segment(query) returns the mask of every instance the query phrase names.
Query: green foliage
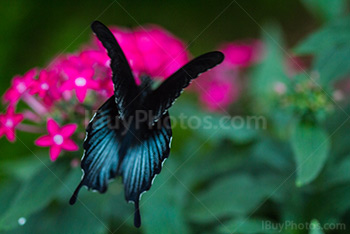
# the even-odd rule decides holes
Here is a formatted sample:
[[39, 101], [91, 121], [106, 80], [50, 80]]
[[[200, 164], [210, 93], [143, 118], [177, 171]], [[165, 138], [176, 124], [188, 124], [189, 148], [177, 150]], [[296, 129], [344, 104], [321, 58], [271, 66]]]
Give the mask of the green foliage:
[[297, 178], [296, 182], [297, 186], [302, 186], [309, 183], [316, 178], [322, 169], [326, 161], [330, 148], [330, 143], [328, 135], [326, 134], [324, 130], [317, 126], [311, 125], [313, 124], [301, 123], [296, 126], [294, 133], [291, 138], [291, 143], [295, 154], [296, 160], [297, 174]]
[[21, 189], [16, 193], [9, 206], [5, 213], [4, 212], [0, 218], [0, 229], [9, 229], [14, 227], [18, 225], [18, 220], [23, 217], [25, 218], [48, 205], [53, 199], [55, 197], [60, 186], [56, 185], [61, 183], [68, 169], [65, 163], [61, 162], [55, 163], [50, 165], [42, 164], [42, 168], [21, 186]]
[[302, 1], [312, 12], [314, 14], [318, 17], [325, 21], [334, 19], [345, 14], [347, 5], [347, 0], [302, 0]]
[[300, 54], [311, 54], [315, 56], [312, 69], [318, 73], [321, 84], [326, 84], [341, 78], [350, 73], [350, 48], [349, 44], [350, 38], [350, 17], [346, 16], [335, 20], [321, 28], [320, 30], [315, 33], [310, 35], [308, 38], [298, 45], [295, 51]]

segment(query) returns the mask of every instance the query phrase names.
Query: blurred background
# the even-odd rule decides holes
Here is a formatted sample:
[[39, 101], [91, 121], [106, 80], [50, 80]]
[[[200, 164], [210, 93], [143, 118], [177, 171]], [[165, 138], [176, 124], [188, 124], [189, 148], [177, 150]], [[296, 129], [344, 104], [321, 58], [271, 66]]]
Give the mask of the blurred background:
[[[0, 229], [5, 233], [275, 233], [349, 233], [350, 207], [348, 198], [350, 194], [348, 131], [350, 127], [348, 116], [350, 109], [347, 102], [333, 103], [334, 82], [320, 83], [324, 87], [301, 97], [288, 92], [286, 97], [274, 97], [263, 103], [267, 90], [262, 90], [263, 84], [274, 86], [282, 76], [273, 69], [281, 65], [281, 58], [288, 60], [289, 55], [302, 54], [309, 75], [317, 65], [314, 59], [317, 53], [310, 46], [298, 47], [310, 35], [340, 19], [347, 17], [348, 1], [306, 0], [254, 0], [220, 1], [186, 0], [168, 1], [81, 0], [73, 1], [16, 0], [12, 1], [0, 1], [0, 95], [6, 92], [15, 74], [22, 74], [34, 67], [45, 67], [57, 55], [75, 52], [92, 38], [90, 23], [96, 19], [107, 25], [134, 27], [151, 23], [159, 25], [169, 31], [189, 45], [189, 50], [193, 56], [216, 49], [222, 43], [257, 39], [263, 41], [266, 58], [244, 76], [250, 77], [250, 82], [246, 82], [239, 88], [249, 90], [228, 111], [233, 115], [262, 115], [268, 119], [268, 130], [239, 129], [233, 133], [221, 132], [213, 139], [207, 140], [208, 131], [194, 131], [175, 128], [172, 153], [150, 191], [141, 199], [143, 224], [140, 230], [133, 227], [133, 206], [124, 201], [123, 188], [119, 180], [111, 184], [107, 193], [103, 195], [82, 191], [81, 198], [84, 202], [73, 207], [68, 206], [68, 198], [82, 175], [79, 167], [71, 167], [71, 158], [63, 159], [54, 165], [50, 164], [47, 150], [38, 150], [32, 142], [38, 135], [20, 132], [14, 144], [9, 143], [4, 136], [0, 140]], [[188, 93], [176, 103], [171, 113], [177, 117], [181, 113], [207, 115], [206, 110], [202, 110]], [[318, 148], [328, 152], [328, 159], [317, 159], [296, 175], [300, 155]], [[336, 32], [343, 32], [342, 38], [349, 38], [350, 30], [345, 31], [340, 26], [332, 31], [323, 33], [329, 37], [314, 40], [331, 44]], [[311, 96], [318, 100], [324, 98], [325, 105], [316, 110], [299, 100]], [[55, 178], [40, 168], [41, 161], [59, 176]], [[294, 228], [290, 224], [313, 223], [313, 228]], [[337, 64], [350, 60], [350, 55], [346, 53], [333, 62]], [[314, 228], [325, 224], [345, 224], [339, 228]], [[301, 182], [305, 171], [311, 171], [318, 166], [317, 172]], [[349, 69], [333, 77], [348, 77]], [[324, 71], [328, 76], [338, 70], [333, 63], [332, 72]], [[296, 128], [306, 130], [296, 133], [290, 133]], [[340, 126], [345, 130], [331, 134]], [[331, 146], [323, 148], [325, 138]], [[282, 109], [286, 106], [294, 106], [292, 110]], [[80, 158], [81, 150], [72, 157]], [[350, 66], [349, 62], [344, 62], [342, 68]], [[332, 112], [324, 106], [332, 104]], [[289, 226], [280, 230], [278, 224]], [[282, 105], [276, 99], [287, 100]], [[316, 96], [323, 90], [327, 95]], [[44, 189], [40, 186], [45, 183], [50, 183]], [[345, 25], [349, 26], [349, 19], [345, 18]], [[273, 81], [263, 78], [275, 76]], [[299, 121], [306, 124], [300, 126], [295, 123]], [[305, 115], [311, 111], [312, 118]], [[182, 164], [191, 154], [191, 159]], [[32, 155], [34, 151], [40, 159]], [[51, 194], [47, 200], [45, 194]], [[302, 82], [295, 86], [303, 86]]]

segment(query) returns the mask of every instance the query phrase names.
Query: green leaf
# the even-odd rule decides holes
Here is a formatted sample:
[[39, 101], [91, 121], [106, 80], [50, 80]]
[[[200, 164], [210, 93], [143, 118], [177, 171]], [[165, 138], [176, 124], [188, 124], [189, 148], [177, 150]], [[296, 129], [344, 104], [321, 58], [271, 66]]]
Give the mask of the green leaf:
[[345, 45], [340, 48], [337, 47], [333, 47], [327, 50], [322, 50], [316, 58], [315, 62], [312, 68], [319, 73], [320, 78], [319, 78], [322, 83], [326, 84], [339, 78], [343, 78], [345, 75], [350, 73], [350, 45]]
[[343, 214], [350, 209], [350, 184], [341, 184], [343, 185], [333, 186], [331, 189], [312, 194], [313, 195], [304, 201], [306, 205], [305, 210], [307, 212], [307, 216], [316, 218], [322, 223], [334, 223], [340, 220]]
[[[71, 234], [92, 233], [100, 234], [107, 233], [107, 227], [111, 232], [116, 230], [112, 230], [107, 226], [106, 217], [101, 216], [101, 209], [107, 205], [103, 203], [104, 200], [102, 195], [95, 194], [91, 194], [84, 197], [83, 203], [79, 201], [73, 206], [68, 205], [67, 201], [62, 204], [52, 204], [45, 209], [39, 212], [34, 214], [28, 218], [23, 226], [19, 226], [15, 229], [14, 229], [4, 233], [9, 234], [45, 233], [58, 234], [67, 233]], [[114, 224], [118, 220], [113, 220]]]
[[342, 18], [328, 24], [309, 36], [297, 46], [294, 50], [296, 53], [303, 54], [318, 54], [322, 52], [331, 48], [337, 48], [335, 47], [341, 48], [341, 46], [347, 45], [350, 39], [350, 16]]
[[310, 225], [310, 229], [309, 234], [324, 234], [324, 232], [323, 232], [319, 222], [316, 220], [312, 220]]
[[189, 233], [187, 225], [184, 219], [183, 208], [183, 204], [184, 200], [182, 199], [180, 193], [182, 190], [186, 190], [186, 185], [177, 180], [175, 185], [171, 179], [173, 170], [170, 163], [166, 162], [162, 170], [162, 173], [157, 176], [152, 186], [151, 190], [144, 194], [140, 203], [140, 207], [142, 214], [142, 228], [145, 233], [153, 234], [154, 233]]
[[329, 187], [350, 182], [350, 172], [349, 174], [350, 168], [350, 157], [348, 156], [339, 162], [332, 165], [328, 167], [324, 175], [324, 177], [321, 186], [326, 188]]
[[0, 185], [0, 211], [5, 211], [9, 206], [10, 205], [9, 202], [11, 199], [16, 193], [16, 192], [19, 188], [19, 182], [15, 180], [12, 180], [8, 181], [2, 181]]
[[291, 137], [291, 141], [292, 147], [294, 151], [296, 163], [297, 171], [297, 176], [296, 183], [298, 186], [302, 186], [311, 182], [317, 177], [324, 165], [328, 155], [330, 148], [330, 142], [327, 133], [321, 128], [317, 126], [301, 122], [296, 127], [295, 131]]
[[41, 169], [28, 180], [24, 182], [24, 183], [14, 198], [11, 202], [11, 204], [4, 214], [0, 218], [0, 230], [3, 229], [7, 230], [18, 226], [18, 222], [19, 218], [23, 217], [27, 219], [31, 214], [44, 208], [56, 195], [56, 193], [62, 185], [62, 181], [64, 178], [68, 169], [67, 164], [60, 160], [59, 160], [54, 163], [50, 163], [49, 165], [43, 164], [42, 165]]
[[[223, 140], [228, 139], [238, 144], [244, 144], [250, 142], [257, 137], [257, 129], [266, 128], [266, 119], [262, 116], [248, 116], [244, 117], [240, 116], [231, 116], [215, 113], [208, 113], [198, 108], [198, 106], [193, 103], [185, 102], [181, 102], [181, 105], [175, 105], [172, 111], [173, 115], [172, 121], [172, 125], [176, 134], [177, 131], [184, 131], [184, 129], [191, 131], [196, 135], [202, 139], [202, 142], [207, 142], [218, 143]], [[183, 132], [181, 137], [186, 137], [191, 134], [187, 132]]]
[[21, 158], [21, 160], [10, 160], [4, 161], [0, 163], [0, 171], [10, 176], [22, 181], [22, 180], [26, 180], [30, 178], [42, 165], [38, 159], [38, 156], [44, 164], [50, 163], [46, 152], [45, 155], [39, 153], [35, 155], [37, 156], [37, 158], [32, 155], [25, 157]]
[[[201, 116], [200, 121], [204, 124], [194, 131], [205, 141], [209, 139], [213, 142], [218, 143], [226, 139], [230, 140], [238, 144], [243, 144], [248, 143], [255, 139], [257, 135], [257, 129], [266, 127], [266, 119], [262, 116], [239, 117], [241, 116], [232, 117], [216, 114], [203, 113], [202, 118]], [[206, 119], [209, 120], [208, 125], [206, 125]]]
[[346, 0], [302, 0], [302, 1], [308, 9], [309, 8], [312, 13], [323, 20], [331, 20], [338, 17], [342, 15], [346, 12], [347, 6], [346, 8], [347, 4]]
[[296, 47], [295, 51], [300, 54], [312, 54], [316, 56], [313, 63], [312, 68], [315, 71], [319, 74], [321, 83], [326, 84], [337, 79], [341, 78], [350, 73], [350, 47], [348, 42], [350, 41], [350, 16], [337, 20], [325, 26], [315, 33], [312, 34], [300, 44]]
[[198, 195], [193, 195], [196, 197], [190, 206], [188, 214], [192, 220], [199, 222], [207, 222], [211, 221], [216, 222], [218, 218], [225, 216], [239, 215], [243, 216], [248, 214], [256, 208], [267, 194], [266, 192], [259, 183], [249, 176], [242, 174], [243, 175], [230, 176], [219, 179], [213, 183], [214, 184]]

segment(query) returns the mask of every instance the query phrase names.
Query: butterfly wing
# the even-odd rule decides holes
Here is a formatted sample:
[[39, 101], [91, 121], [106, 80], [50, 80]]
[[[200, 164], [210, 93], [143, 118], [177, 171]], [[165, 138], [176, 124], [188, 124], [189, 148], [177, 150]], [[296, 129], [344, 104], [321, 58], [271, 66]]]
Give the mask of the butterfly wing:
[[131, 69], [121, 48], [116, 39], [109, 29], [105, 25], [98, 21], [94, 21], [91, 26], [93, 31], [106, 49], [111, 60], [110, 66], [112, 70], [113, 74], [112, 78], [114, 85], [115, 102], [116, 102], [119, 112], [120, 118], [124, 119], [130, 116], [135, 109], [134, 104], [138, 96], [139, 91], [138, 87], [135, 82]]
[[150, 119], [150, 124], [152, 124], [160, 119], [165, 112], [172, 106], [177, 97], [179, 97], [184, 88], [188, 86], [193, 79], [197, 78], [200, 74], [205, 72], [219, 64], [223, 61], [224, 55], [220, 52], [215, 51], [204, 54], [194, 59], [185, 65], [164, 81], [157, 89], [152, 92], [146, 97], [145, 104], [152, 115]]
[[81, 166], [84, 172], [83, 178], [75, 191], [70, 201], [70, 204], [74, 204], [77, 198], [80, 188], [84, 185], [91, 189], [93, 189], [103, 193], [107, 190], [108, 181], [117, 175], [117, 170], [120, 160], [118, 153], [122, 144], [122, 139], [123, 125], [121, 121], [118, 117], [118, 111], [114, 99], [114, 95], [101, 106], [94, 116], [86, 129], [87, 135], [84, 144], [84, 155], [81, 164]]
[[127, 201], [131, 201], [135, 203], [135, 212], [134, 223], [136, 227], [140, 227], [141, 223], [139, 208], [139, 200], [142, 193], [150, 189], [154, 176], [160, 173], [163, 161], [169, 156], [172, 133], [169, 116], [167, 112], [158, 122], [150, 128], [145, 123], [145, 128], [137, 130], [134, 136], [134, 142], [127, 152], [125, 157], [122, 162], [120, 168], [120, 172], [123, 178], [123, 182], [125, 191], [125, 197]]

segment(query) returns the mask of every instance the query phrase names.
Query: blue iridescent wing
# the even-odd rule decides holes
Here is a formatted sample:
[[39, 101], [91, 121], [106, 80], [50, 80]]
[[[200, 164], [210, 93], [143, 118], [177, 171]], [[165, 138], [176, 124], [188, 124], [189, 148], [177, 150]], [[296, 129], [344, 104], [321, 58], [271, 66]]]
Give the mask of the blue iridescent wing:
[[114, 91], [115, 101], [117, 105], [119, 111], [119, 115], [121, 119], [125, 119], [131, 115], [135, 109], [135, 105], [137, 102], [139, 95], [139, 89], [135, 82], [131, 69], [123, 52], [115, 37], [111, 32], [105, 25], [98, 21], [94, 21], [91, 26], [93, 31], [106, 49], [111, 60], [110, 66], [112, 70], [113, 74], [112, 78], [114, 85]]
[[155, 175], [160, 173], [164, 160], [169, 156], [172, 133], [169, 116], [166, 112], [158, 122], [158, 123], [150, 128], [145, 124], [144, 129], [139, 129], [134, 135], [134, 143], [129, 147], [120, 167], [120, 172], [123, 178], [124, 187], [126, 200], [135, 204], [135, 212], [134, 223], [136, 227], [140, 227], [141, 223], [139, 208], [139, 200], [142, 193], [150, 189]]
[[89, 124], [86, 130], [87, 132], [86, 138], [84, 142], [84, 155], [81, 164], [81, 166], [84, 172], [83, 178], [75, 191], [69, 203], [73, 205], [76, 201], [78, 193], [81, 187], [85, 185], [90, 189], [96, 190], [102, 193], [106, 191], [109, 180], [113, 178], [118, 174], [117, 169], [120, 162], [119, 153], [122, 144], [121, 142], [123, 138], [122, 134], [124, 126], [118, 116], [118, 110], [114, 101], [114, 96], [113, 96], [103, 104], [96, 113]]
[[149, 94], [144, 102], [144, 104], [153, 116], [150, 119], [150, 123], [148, 124], [153, 124], [160, 119], [163, 115], [172, 105], [182, 92], [184, 88], [188, 86], [193, 79], [197, 78], [200, 74], [205, 72], [219, 64], [223, 61], [224, 57], [223, 53], [216, 51], [210, 52], [197, 57], [185, 65], [173, 74], [168, 78], [155, 90]]

